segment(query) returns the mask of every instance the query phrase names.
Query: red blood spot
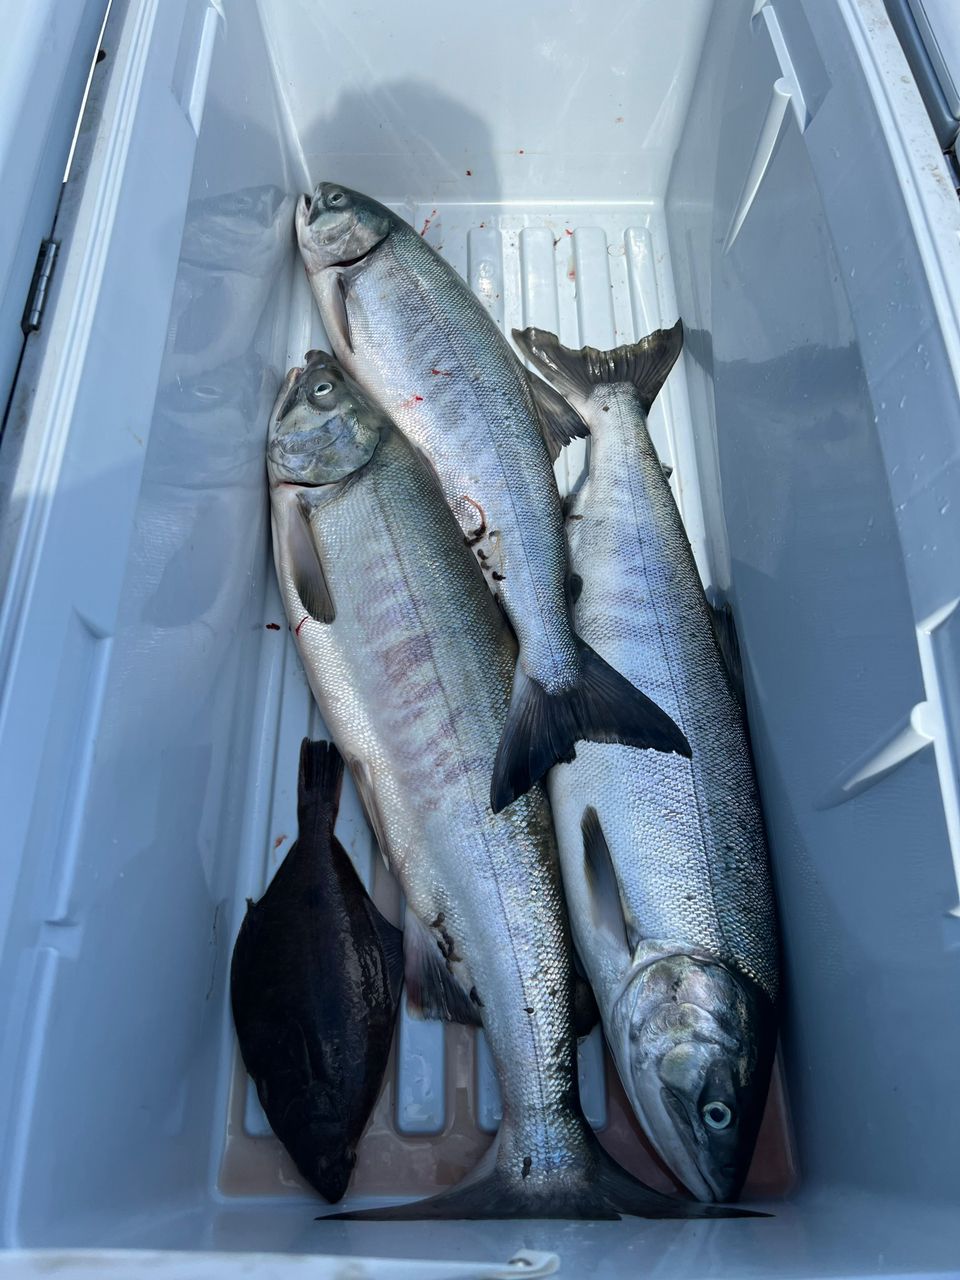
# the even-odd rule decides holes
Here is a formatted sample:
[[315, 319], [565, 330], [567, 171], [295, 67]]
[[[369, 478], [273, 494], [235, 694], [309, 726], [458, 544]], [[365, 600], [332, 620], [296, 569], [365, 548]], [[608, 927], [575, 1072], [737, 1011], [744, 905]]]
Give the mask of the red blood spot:
[[281, 629], [279, 624], [273, 623], [265, 624], [265, 628], [269, 630], [275, 631], [279, 631]]
[[576, 277], [576, 271], [575, 267], [571, 266], [567, 273], [567, 278], [572, 281], [575, 281]]
[[466, 176], [472, 176], [472, 170], [468, 169], [466, 171]]
[[565, 234], [572, 237], [574, 233], [572, 229], [566, 228], [565, 229]]
[[485, 222], [481, 222], [479, 225], [480, 229], [486, 228], [485, 227]]
[[435, 207], [426, 219], [420, 233], [421, 237], [425, 236], [425, 235], [437, 213], [437, 209]]
[[624, 118], [623, 116], [619, 116], [615, 118], [615, 123], [620, 124], [624, 122]]
[[444, 370], [437, 368], [431, 368], [430, 372], [434, 375], [441, 376], [453, 376], [451, 371]]
[[304, 624], [308, 619], [309, 615], [304, 615], [298, 624], [295, 630], [295, 634], [298, 638], [301, 629]]
[[520, 155], [524, 155], [525, 153], [524, 148], [523, 150], [522, 148], [518, 150], [518, 154]]
[[287, 839], [287, 835], [285, 833], [280, 835], [276, 838], [274, 842], [273, 847], [275, 849], [279, 848], [283, 842]]

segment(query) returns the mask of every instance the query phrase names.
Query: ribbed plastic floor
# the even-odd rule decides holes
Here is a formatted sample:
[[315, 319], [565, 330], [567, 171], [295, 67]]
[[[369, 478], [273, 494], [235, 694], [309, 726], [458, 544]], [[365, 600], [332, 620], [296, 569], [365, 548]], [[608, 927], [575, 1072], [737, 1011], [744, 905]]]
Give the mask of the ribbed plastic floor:
[[[533, 324], [554, 330], [568, 346], [590, 344], [603, 348], [633, 341], [677, 316], [667, 240], [656, 206], [573, 206], [521, 211], [509, 206], [454, 205], [396, 207], [464, 275], [503, 330]], [[500, 1104], [498, 1086], [482, 1033], [411, 1018], [402, 1006], [388, 1077], [362, 1145], [346, 1205], [373, 1197], [423, 1195], [455, 1183], [475, 1164], [498, 1126]], [[244, 896], [260, 897], [296, 835], [296, 762], [303, 735], [327, 736], [306, 683], [276, 590], [269, 594], [260, 674], [261, 754], [254, 777], [263, 780], [251, 802]], [[219, 1189], [229, 1196], [303, 1195], [304, 1184], [271, 1132], [234, 1048]], [[634, 1121], [598, 1029], [580, 1045], [580, 1083], [584, 1110], [606, 1146], [627, 1166], [652, 1184], [668, 1190], [673, 1184], [658, 1165]], [[662, 459], [674, 468], [672, 480], [695, 550], [703, 543], [688, 399], [681, 368], [677, 367], [654, 407], [649, 424]], [[336, 831], [381, 909], [399, 923], [403, 903], [397, 886], [379, 858], [349, 779]], [[766, 1198], [786, 1192], [793, 1178], [785, 1108], [778, 1079], [774, 1084], [747, 1192]], [[290, 329], [289, 364], [299, 363], [308, 347], [327, 344], [304, 275], [298, 271]], [[586, 460], [583, 446], [576, 441], [556, 464], [562, 491], [574, 484]]]

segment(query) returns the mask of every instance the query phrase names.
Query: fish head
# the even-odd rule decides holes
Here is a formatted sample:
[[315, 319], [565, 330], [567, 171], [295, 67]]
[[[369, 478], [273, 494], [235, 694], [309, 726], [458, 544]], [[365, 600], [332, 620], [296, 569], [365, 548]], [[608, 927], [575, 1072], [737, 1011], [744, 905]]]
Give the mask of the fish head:
[[371, 458], [379, 443], [384, 419], [334, 359], [325, 352], [313, 351], [307, 353], [305, 366], [291, 369], [281, 389], [271, 418], [267, 450], [268, 471], [272, 482], [310, 486], [333, 484], [361, 469]]
[[700, 1200], [726, 1202], [736, 1199], [746, 1178], [767, 1093], [774, 1039], [773, 1005], [758, 986], [711, 957], [680, 953], [639, 965], [618, 1001], [614, 1018], [617, 1060], [632, 1107], [656, 1149], [673, 1174]]
[[386, 208], [371, 198], [336, 183], [320, 182], [311, 196], [306, 194], [297, 202], [296, 215], [297, 238], [308, 272], [313, 273], [329, 267], [354, 265], [380, 244], [390, 232], [392, 216]]

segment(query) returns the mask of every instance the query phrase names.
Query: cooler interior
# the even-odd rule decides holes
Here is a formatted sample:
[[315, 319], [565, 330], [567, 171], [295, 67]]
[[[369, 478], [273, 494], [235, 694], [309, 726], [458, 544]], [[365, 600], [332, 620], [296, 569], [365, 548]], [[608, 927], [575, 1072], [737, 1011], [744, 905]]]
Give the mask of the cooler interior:
[[[519, 1247], [557, 1251], [566, 1275], [785, 1276], [946, 1272], [956, 1258], [960, 929], [951, 839], [949, 687], [938, 702], [930, 683], [958, 642], [952, 613], [927, 615], [956, 517], [949, 421], [933, 420], [945, 342], [923, 294], [924, 274], [857, 54], [855, 6], [740, 2], [485, 5], [483, 10], [305, 0], [149, 5], [115, 3], [66, 201], [76, 204], [61, 297], [85, 284], [99, 310], [65, 380], [70, 398], [52, 443], [21, 457], [16, 519], [38, 529], [28, 582], [7, 595], [4, 656], [16, 676], [0, 719], [12, 816], [0, 989], [3, 1240], [8, 1247], [128, 1247], [507, 1259]], [[773, 1217], [716, 1223], [327, 1223], [268, 1127], [240, 1065], [228, 1005], [229, 955], [248, 897], [259, 897], [295, 837], [296, 761], [301, 736], [322, 734], [273, 580], [263, 459], [266, 422], [283, 371], [325, 339], [292, 239], [292, 200], [320, 178], [334, 178], [391, 204], [464, 275], [501, 327], [546, 326], [569, 345], [616, 346], [683, 317], [687, 344], [650, 417], [709, 594], [733, 605], [744, 659], [750, 722], [780, 904], [786, 997], [780, 1058], [745, 1199]], [[410, 1018], [402, 1007], [392, 1061], [344, 1207], [439, 1190], [467, 1173], [497, 1129], [498, 1089], [481, 1035]], [[583, 1105], [606, 1146], [652, 1184], [672, 1186], [644, 1143], [596, 1032], [580, 1046]], [[128, 144], [99, 274], [70, 281], [69, 261], [83, 260], [96, 168], [123, 128]], [[381, 907], [399, 922], [403, 908], [348, 784], [337, 831]], [[941, 512], [917, 581], [908, 516], [932, 494]], [[917, 465], [904, 497], [891, 440], [908, 440]], [[586, 460], [578, 444], [557, 463], [561, 489], [574, 484]]]

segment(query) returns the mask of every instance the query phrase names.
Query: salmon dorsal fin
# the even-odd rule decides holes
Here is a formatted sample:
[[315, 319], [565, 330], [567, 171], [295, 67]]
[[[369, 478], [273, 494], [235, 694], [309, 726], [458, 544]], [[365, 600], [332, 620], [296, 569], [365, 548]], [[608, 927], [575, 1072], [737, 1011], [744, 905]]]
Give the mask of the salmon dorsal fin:
[[589, 805], [583, 812], [581, 824], [584, 852], [584, 872], [590, 896], [591, 912], [595, 926], [606, 933], [614, 942], [632, 954], [639, 940], [639, 932], [631, 912], [624, 901], [620, 883], [596, 809]]

